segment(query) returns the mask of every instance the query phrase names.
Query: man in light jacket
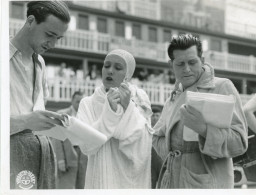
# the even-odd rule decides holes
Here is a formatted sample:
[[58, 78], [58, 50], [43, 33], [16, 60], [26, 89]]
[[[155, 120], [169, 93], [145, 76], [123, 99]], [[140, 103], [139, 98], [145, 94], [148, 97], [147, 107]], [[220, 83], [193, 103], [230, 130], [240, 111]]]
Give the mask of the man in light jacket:
[[[164, 161], [158, 182], [158, 188], [233, 188], [234, 184], [234, 179], [232, 157], [240, 155], [246, 151], [248, 143], [247, 140], [247, 125], [239, 94], [231, 81], [225, 78], [219, 78], [214, 76], [214, 70], [212, 66], [204, 62], [202, 55], [202, 45], [200, 39], [190, 34], [185, 34], [173, 38], [168, 48], [169, 62], [176, 79], [175, 88], [165, 104], [160, 119], [154, 127], [156, 132], [153, 138], [153, 146]], [[218, 128], [205, 122], [204, 118], [200, 112], [190, 106], [185, 106], [185, 98], [186, 91], [190, 91], [228, 95], [233, 95], [236, 99], [232, 120], [229, 128]], [[189, 141], [183, 140], [183, 130], [184, 126], [188, 127], [194, 132], [198, 134], [197, 140]]]

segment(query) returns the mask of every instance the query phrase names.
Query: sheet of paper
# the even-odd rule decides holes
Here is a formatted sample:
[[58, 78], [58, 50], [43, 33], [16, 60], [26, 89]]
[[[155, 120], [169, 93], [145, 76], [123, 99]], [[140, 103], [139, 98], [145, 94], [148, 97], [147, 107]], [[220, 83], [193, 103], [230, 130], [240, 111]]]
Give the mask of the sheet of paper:
[[63, 122], [62, 120], [63, 126], [56, 126], [50, 129], [51, 130], [39, 131], [35, 131], [34, 133], [38, 135], [43, 135], [57, 139], [63, 141], [66, 139], [69, 139], [73, 145], [77, 145], [81, 146], [84, 150], [88, 150], [89, 151], [100, 146], [106, 142], [107, 141], [107, 137], [103, 134], [89, 125], [74, 117], [69, 117], [71, 116], [66, 115], [65, 119]]
[[208, 124], [212, 125], [218, 128], [228, 128], [230, 127], [233, 114], [234, 107], [235, 101], [235, 97], [232, 95], [222, 95], [218, 94], [206, 93], [192, 92], [188, 91], [187, 94], [186, 100], [186, 104], [191, 106], [195, 108], [200, 112], [201, 112], [204, 118], [207, 123]]
[[188, 141], [198, 141], [198, 133], [197, 133], [188, 127], [184, 125], [183, 132], [183, 140]]

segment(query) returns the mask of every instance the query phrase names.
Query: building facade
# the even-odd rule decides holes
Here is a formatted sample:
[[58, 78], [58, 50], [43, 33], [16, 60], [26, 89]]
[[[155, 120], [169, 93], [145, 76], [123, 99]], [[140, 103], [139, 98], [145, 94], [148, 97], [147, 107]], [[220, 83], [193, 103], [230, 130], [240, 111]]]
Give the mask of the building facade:
[[[192, 1], [184, 0], [138, 0], [124, 1], [111, 0], [107, 1], [68, 1], [71, 14], [71, 21], [66, 36], [58, 42], [56, 47], [43, 55], [47, 66], [47, 72], [50, 89], [49, 105], [69, 101], [73, 92], [77, 90], [84, 90], [86, 95], [90, 95], [94, 90], [95, 86], [100, 83], [101, 71], [105, 55], [112, 49], [121, 48], [131, 52], [135, 57], [137, 64], [133, 82], [135, 82], [146, 90], [153, 105], [163, 105], [173, 87], [174, 77], [168, 66], [167, 47], [171, 37], [183, 33], [191, 33], [197, 35], [202, 40], [205, 60], [213, 65], [217, 76], [231, 79], [241, 95], [243, 102], [247, 101], [256, 90], [256, 38], [245, 34], [252, 32], [243, 30], [243, 34], [231, 31], [227, 24], [232, 23], [231, 16], [227, 16], [226, 10], [230, 10], [233, 4], [227, 1], [214, 0], [204, 1], [196, 0]], [[12, 1], [10, 5], [10, 35], [14, 35], [24, 23], [26, 14], [26, 2]], [[247, 29], [254, 28], [252, 23], [247, 23]], [[248, 0], [240, 1], [242, 2], [256, 3]], [[243, 9], [252, 8], [244, 6]]]

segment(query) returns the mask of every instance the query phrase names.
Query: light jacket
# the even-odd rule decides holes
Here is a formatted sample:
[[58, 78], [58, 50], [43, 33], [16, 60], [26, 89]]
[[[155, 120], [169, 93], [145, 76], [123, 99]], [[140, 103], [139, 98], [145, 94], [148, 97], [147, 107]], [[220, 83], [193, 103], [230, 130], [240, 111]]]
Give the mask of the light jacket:
[[[228, 95], [231, 94], [235, 96], [236, 100], [233, 116], [230, 128], [220, 129], [207, 124], [206, 137], [199, 136], [199, 140], [197, 143], [199, 149], [199, 153], [194, 153], [184, 154], [180, 156], [180, 164], [179, 170], [175, 170], [172, 172], [176, 172], [174, 180], [178, 180], [173, 185], [174, 188], [233, 188], [234, 184], [234, 179], [232, 157], [234, 157], [242, 154], [246, 151], [248, 143], [247, 140], [247, 123], [242, 108], [240, 97], [236, 89], [231, 81], [225, 78], [220, 78], [214, 77], [214, 69], [209, 64], [204, 65], [205, 70], [198, 82], [184, 91], [179, 89], [176, 90], [171, 97], [167, 99], [160, 118], [154, 129], [156, 132], [153, 138], [153, 145], [159, 155], [165, 160], [170, 152], [172, 143], [170, 142], [171, 138], [170, 135], [180, 122], [180, 106], [185, 103], [185, 91], [190, 91]], [[183, 143], [181, 139], [179, 142]]]

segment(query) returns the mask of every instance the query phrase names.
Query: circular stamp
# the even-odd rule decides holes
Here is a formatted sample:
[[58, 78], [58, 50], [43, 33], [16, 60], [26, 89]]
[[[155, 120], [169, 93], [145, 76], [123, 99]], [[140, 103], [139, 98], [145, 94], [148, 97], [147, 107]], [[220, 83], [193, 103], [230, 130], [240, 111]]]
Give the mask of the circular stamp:
[[19, 188], [24, 189], [29, 189], [33, 188], [33, 187], [36, 183], [35, 176], [32, 172], [27, 170], [24, 170], [22, 171], [17, 175], [16, 180], [16, 184], [17, 184]]

